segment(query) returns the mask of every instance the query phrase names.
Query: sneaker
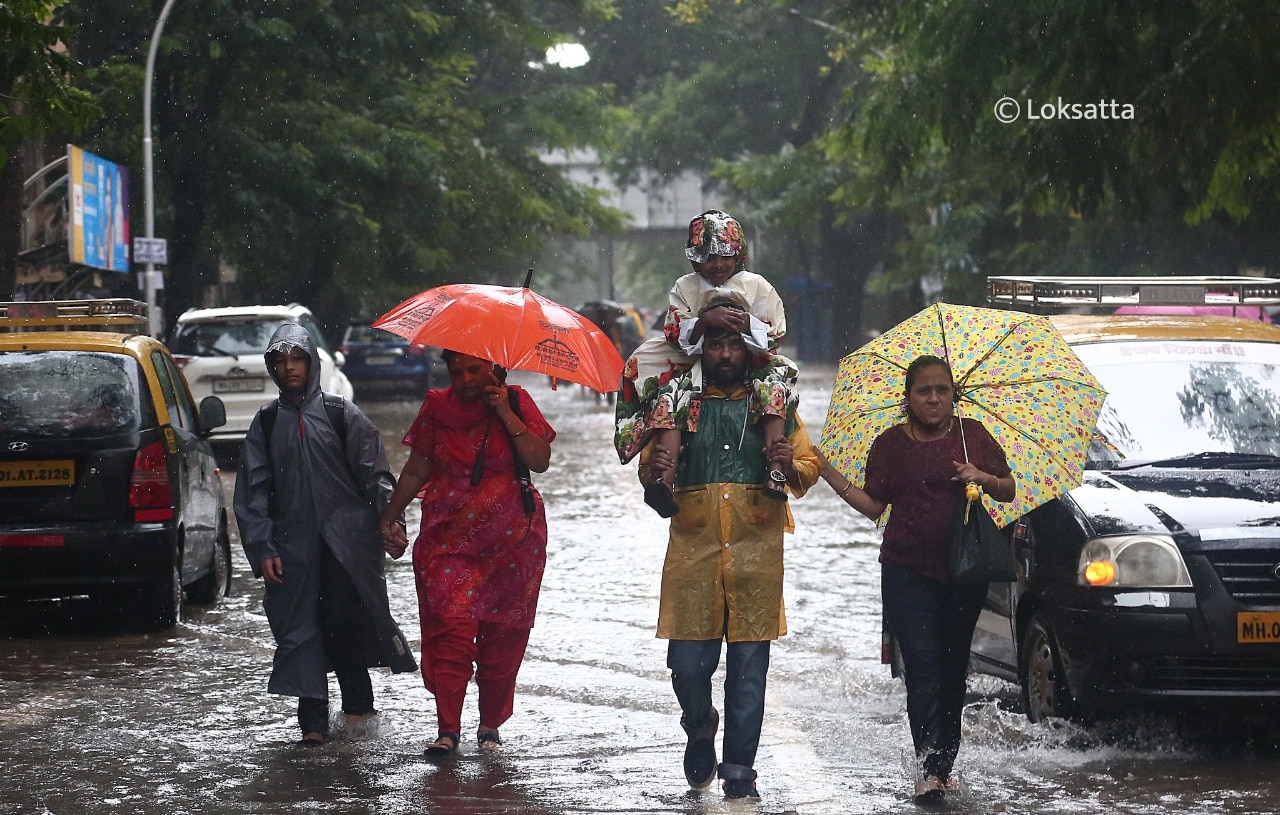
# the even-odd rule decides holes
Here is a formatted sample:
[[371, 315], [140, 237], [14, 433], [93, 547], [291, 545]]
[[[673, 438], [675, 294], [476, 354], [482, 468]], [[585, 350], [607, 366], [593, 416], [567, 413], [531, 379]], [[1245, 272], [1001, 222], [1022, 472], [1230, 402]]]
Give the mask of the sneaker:
[[739, 779], [724, 779], [722, 786], [723, 791], [726, 799], [760, 799], [755, 780]]
[[672, 486], [661, 480], [657, 480], [645, 486], [643, 491], [644, 502], [652, 508], [663, 518], [670, 518], [679, 513], [679, 507], [674, 497], [674, 491]]
[[769, 471], [768, 476], [763, 485], [763, 494], [767, 497], [779, 501], [787, 501], [787, 494], [785, 489], [786, 481], [786, 476], [779, 470], [773, 469]]
[[683, 767], [686, 779], [691, 789], [698, 790], [704, 789], [710, 785], [714, 779], [718, 764], [715, 748], [715, 736], [718, 730], [719, 716], [718, 711], [712, 706], [709, 720], [694, 734], [689, 734], [683, 761]]
[[940, 804], [944, 799], [946, 789], [944, 781], [935, 776], [926, 774], [916, 780], [913, 801], [917, 804], [929, 805], [934, 804]]

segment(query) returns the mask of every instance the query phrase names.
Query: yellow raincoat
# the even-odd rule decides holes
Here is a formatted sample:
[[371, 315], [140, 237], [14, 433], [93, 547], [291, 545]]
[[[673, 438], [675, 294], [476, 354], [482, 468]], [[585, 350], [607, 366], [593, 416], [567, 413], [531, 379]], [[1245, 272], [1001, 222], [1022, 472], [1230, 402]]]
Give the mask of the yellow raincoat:
[[[681, 511], [671, 519], [670, 538], [663, 571], [657, 637], [667, 639], [709, 640], [724, 637], [727, 608], [728, 641], [771, 641], [786, 633], [782, 594], [783, 576], [783, 534], [795, 528], [788, 504], [765, 497], [761, 486], [766, 470], [762, 434], [758, 424], [748, 424], [748, 390], [742, 385], [727, 394], [710, 385], [704, 393], [698, 432], [683, 437], [688, 449], [681, 458], [676, 481], [676, 501]], [[788, 430], [801, 489], [795, 497], [801, 497], [818, 479], [818, 462], [803, 423], [797, 417]], [[641, 476], [647, 477], [648, 448], [641, 458]]]

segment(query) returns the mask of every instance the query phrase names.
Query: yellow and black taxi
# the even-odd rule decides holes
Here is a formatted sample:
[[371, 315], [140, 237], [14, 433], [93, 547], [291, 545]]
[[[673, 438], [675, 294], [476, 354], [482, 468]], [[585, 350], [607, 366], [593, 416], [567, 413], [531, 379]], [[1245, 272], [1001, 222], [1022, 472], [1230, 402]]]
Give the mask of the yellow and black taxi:
[[196, 406], [172, 355], [162, 343], [146, 335], [146, 305], [129, 299], [0, 303], [0, 543], [0, 604], [74, 598], [104, 602], [126, 611], [128, 624], [150, 629], [169, 628], [180, 618], [183, 602], [213, 603], [230, 591], [230, 552], [228, 518], [217, 463], [207, 439], [208, 432], [225, 421], [225, 409], [215, 396]]
[[1011, 534], [1020, 578], [1014, 583], [993, 584], [972, 645], [972, 668], [1020, 683], [1028, 718], [1076, 717], [1168, 702], [1183, 706], [1263, 705], [1280, 701], [1280, 328], [1266, 320], [1268, 309], [1280, 304], [1280, 281], [1254, 278], [990, 278], [987, 296], [996, 305], [1045, 312], [1108, 392], [1081, 485], [1016, 521]]

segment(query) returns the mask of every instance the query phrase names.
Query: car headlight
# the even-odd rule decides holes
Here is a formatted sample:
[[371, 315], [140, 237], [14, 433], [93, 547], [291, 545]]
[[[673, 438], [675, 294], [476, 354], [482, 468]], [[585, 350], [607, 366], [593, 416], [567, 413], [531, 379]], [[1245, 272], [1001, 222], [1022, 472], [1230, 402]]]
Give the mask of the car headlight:
[[1169, 588], [1188, 587], [1192, 585], [1183, 557], [1171, 538], [1157, 535], [1133, 535], [1092, 539], [1085, 545], [1080, 557], [1078, 577], [1080, 585], [1114, 588]]

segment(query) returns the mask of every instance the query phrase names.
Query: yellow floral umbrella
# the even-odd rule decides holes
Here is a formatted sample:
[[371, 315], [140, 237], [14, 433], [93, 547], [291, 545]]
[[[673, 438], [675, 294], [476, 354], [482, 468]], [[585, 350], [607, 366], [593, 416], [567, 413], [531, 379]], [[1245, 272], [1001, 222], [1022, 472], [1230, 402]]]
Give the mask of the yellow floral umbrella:
[[1005, 451], [1019, 488], [1014, 502], [996, 503], [984, 497], [984, 505], [1000, 527], [1079, 484], [1090, 443], [1106, 392], [1046, 317], [1008, 311], [939, 303], [926, 308], [841, 360], [819, 448], [837, 470], [858, 486], [865, 484], [865, 464], [872, 441], [884, 430], [905, 420], [905, 375], [908, 365], [921, 354], [935, 355], [949, 361], [958, 390], [960, 415], [981, 421]]

